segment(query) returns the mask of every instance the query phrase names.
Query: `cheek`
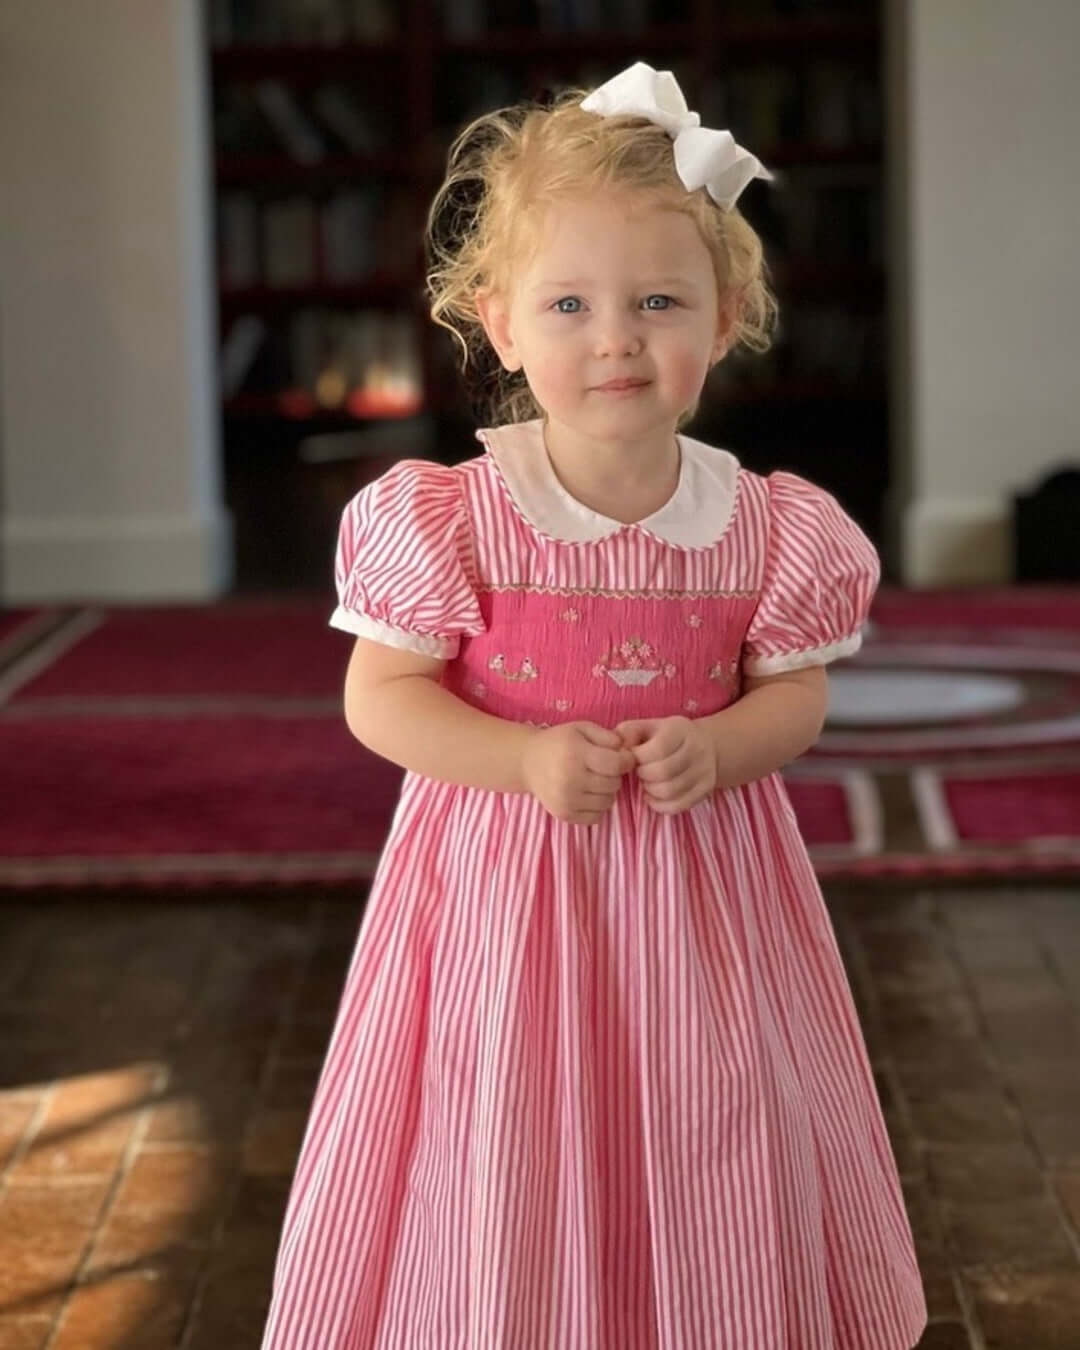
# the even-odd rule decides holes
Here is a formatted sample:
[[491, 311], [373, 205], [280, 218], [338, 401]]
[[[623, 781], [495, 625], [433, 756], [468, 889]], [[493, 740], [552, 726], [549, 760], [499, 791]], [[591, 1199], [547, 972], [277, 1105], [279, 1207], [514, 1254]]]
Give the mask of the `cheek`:
[[572, 383], [581, 367], [574, 359], [566, 344], [545, 345], [533, 350], [527, 369], [531, 382], [536, 387], [561, 389]]
[[712, 352], [703, 341], [690, 340], [682, 343], [672, 352], [670, 368], [673, 376], [680, 386], [694, 390], [704, 379], [708, 372]]

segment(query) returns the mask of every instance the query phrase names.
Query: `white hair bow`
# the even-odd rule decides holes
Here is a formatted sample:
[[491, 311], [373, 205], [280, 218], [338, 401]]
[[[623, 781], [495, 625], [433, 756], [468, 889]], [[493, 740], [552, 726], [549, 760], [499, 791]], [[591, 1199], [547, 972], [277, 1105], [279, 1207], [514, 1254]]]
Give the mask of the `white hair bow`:
[[719, 131], [701, 127], [699, 114], [689, 110], [679, 85], [670, 71], [658, 72], [644, 62], [637, 62], [589, 94], [579, 105], [585, 110], [604, 116], [626, 115], [644, 118], [663, 128], [674, 140], [674, 157], [677, 174], [689, 191], [704, 187], [722, 208], [730, 209], [753, 178], [771, 180], [773, 176], [754, 155], [738, 145], [729, 131]]

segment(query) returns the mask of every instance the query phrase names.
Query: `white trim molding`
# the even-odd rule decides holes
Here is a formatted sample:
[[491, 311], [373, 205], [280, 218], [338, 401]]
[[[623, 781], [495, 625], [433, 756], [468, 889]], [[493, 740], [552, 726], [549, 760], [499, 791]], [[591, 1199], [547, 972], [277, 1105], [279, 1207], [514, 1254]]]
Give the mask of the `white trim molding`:
[[215, 598], [228, 589], [232, 575], [233, 536], [231, 515], [221, 507], [201, 514], [0, 520], [0, 575], [3, 601], [6, 605], [88, 601], [201, 601]]
[[936, 498], [911, 501], [904, 510], [902, 528], [902, 561], [903, 581], [909, 585], [919, 587], [1009, 582], [1013, 572], [1012, 523], [1008, 502], [996, 497], [986, 498]]

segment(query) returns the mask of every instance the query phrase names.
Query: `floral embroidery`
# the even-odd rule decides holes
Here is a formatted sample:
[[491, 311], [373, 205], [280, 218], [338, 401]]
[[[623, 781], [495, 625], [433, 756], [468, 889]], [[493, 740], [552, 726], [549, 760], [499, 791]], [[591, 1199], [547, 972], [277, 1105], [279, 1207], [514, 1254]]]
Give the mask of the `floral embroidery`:
[[693, 699], [688, 699], [684, 705], [684, 711], [692, 713], [697, 711], [699, 704], [697, 700]]
[[579, 610], [575, 608], [568, 608], [560, 613], [560, 618], [564, 621], [570, 623], [575, 623], [579, 622], [581, 618], [581, 614]]
[[479, 682], [473, 682], [469, 687], [469, 692], [475, 697], [483, 699], [487, 697], [488, 691], [485, 685]]
[[687, 616], [687, 622], [689, 626], [696, 629], [701, 627], [703, 623], [703, 618], [699, 615], [694, 613]]
[[565, 699], [555, 699], [555, 708], [560, 711], [567, 711], [572, 705], [571, 700]]
[[515, 672], [506, 669], [504, 654], [499, 653], [491, 657], [487, 666], [505, 679], [514, 682], [536, 679], [539, 672], [529, 657], [523, 658], [519, 670]]
[[676, 673], [676, 667], [670, 663], [661, 663], [653, 646], [641, 638], [631, 637], [608, 651], [599, 663], [593, 667], [593, 675], [598, 677], [606, 675], [621, 686], [631, 685], [646, 686], [662, 674], [670, 680]]
[[739, 661], [736, 657], [725, 661], [718, 661], [711, 667], [708, 673], [708, 679], [721, 683], [730, 689], [736, 688], [739, 680]]

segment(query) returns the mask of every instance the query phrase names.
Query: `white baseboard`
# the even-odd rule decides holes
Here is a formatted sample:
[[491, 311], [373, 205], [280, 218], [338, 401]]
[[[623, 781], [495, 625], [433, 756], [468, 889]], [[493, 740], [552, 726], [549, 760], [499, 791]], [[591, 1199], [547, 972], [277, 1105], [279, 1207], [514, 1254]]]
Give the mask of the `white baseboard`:
[[1013, 558], [1012, 517], [1009, 505], [998, 498], [974, 499], [919, 499], [906, 505], [902, 517], [900, 561], [904, 584], [919, 587], [1008, 583], [1013, 577]]
[[0, 521], [0, 595], [6, 605], [100, 601], [200, 601], [215, 598], [228, 588], [233, 575], [232, 518], [224, 509], [203, 515], [151, 516], [114, 518], [14, 519]]

